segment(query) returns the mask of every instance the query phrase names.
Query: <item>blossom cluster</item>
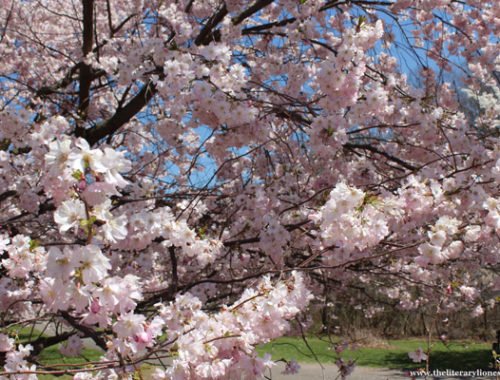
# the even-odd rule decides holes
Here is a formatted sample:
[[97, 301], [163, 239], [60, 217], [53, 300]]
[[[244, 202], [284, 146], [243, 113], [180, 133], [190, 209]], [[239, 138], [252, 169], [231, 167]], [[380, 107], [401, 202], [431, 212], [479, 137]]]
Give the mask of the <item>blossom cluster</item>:
[[310, 217], [320, 225], [320, 235], [325, 246], [332, 246], [337, 247], [347, 254], [357, 250], [362, 250], [374, 246], [384, 238], [389, 232], [387, 219], [382, 206], [383, 200], [379, 200], [376, 196], [372, 196], [355, 187], [349, 186], [343, 182], [339, 182], [330, 193], [327, 201], [317, 214], [310, 215]]
[[[454, 235], [458, 233], [458, 229], [460, 225], [460, 221], [456, 219], [445, 216], [443, 216], [438, 219], [436, 223], [428, 233], [429, 241], [419, 246], [418, 251], [422, 255], [415, 260], [421, 265], [424, 266], [428, 264], [440, 264], [448, 260], [458, 258], [463, 250], [463, 243], [459, 240], [453, 240], [449, 244], [445, 244], [448, 240], [452, 240]], [[466, 231], [466, 239], [473, 241], [477, 240], [477, 232], [475, 228], [471, 227]]]
[[288, 321], [307, 306], [312, 296], [305, 286], [303, 275], [294, 271], [288, 279], [274, 283], [267, 276], [254, 288], [245, 290], [239, 299], [230, 306], [226, 306], [217, 314], [210, 316], [201, 309], [202, 303], [196, 298], [187, 294], [176, 298], [175, 302], [167, 306], [161, 305], [159, 317], [164, 321], [168, 331], [178, 334], [170, 336], [171, 340], [176, 342], [179, 357], [173, 360], [172, 366], [159, 378], [172, 379], [180, 379], [201, 378], [218, 379], [238, 377], [243, 374], [250, 379], [257, 379], [274, 363], [267, 358], [258, 357], [252, 349], [255, 345], [267, 342], [286, 333], [290, 327]]

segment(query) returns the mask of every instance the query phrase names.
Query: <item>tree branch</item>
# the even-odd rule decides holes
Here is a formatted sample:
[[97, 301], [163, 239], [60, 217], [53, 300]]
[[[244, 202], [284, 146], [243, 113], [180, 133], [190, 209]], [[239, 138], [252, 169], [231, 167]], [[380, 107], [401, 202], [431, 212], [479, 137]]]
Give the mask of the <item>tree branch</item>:
[[82, 332], [85, 336], [89, 337], [101, 348], [105, 351], [107, 350], [106, 342], [102, 336], [91, 328], [84, 325], [79, 324], [75, 318], [65, 311], [61, 311], [60, 314], [71, 326], [77, 330]]
[[34, 347], [29, 356], [35, 356], [39, 354], [43, 350], [48, 347], [64, 341], [76, 333], [72, 332], [65, 332], [59, 335], [48, 337], [40, 337], [34, 341], [29, 343]]
[[93, 145], [101, 139], [114, 133], [125, 124], [131, 120], [136, 114], [140, 112], [143, 107], [148, 104], [157, 91], [155, 84], [149, 80], [142, 88], [124, 107], [118, 108], [115, 114], [109, 119], [101, 123], [90, 129], [84, 130], [77, 130], [76, 132], [77, 136], [85, 138], [91, 146]]
[[358, 144], [348, 143], [344, 145], [344, 148], [351, 149], [351, 150], [356, 148], [368, 150], [374, 153], [380, 154], [381, 155], [385, 157], [389, 160], [399, 164], [400, 165], [407, 169], [412, 171], [416, 171], [418, 168], [415, 166], [402, 160], [376, 148], [374, 146], [367, 144]]
[[198, 35], [195, 40], [195, 44], [199, 46], [200, 45], [208, 45], [212, 39], [213, 34], [213, 30], [223, 19], [228, 13], [227, 7], [226, 7], [225, 2], [220, 9], [215, 13], [211, 16]]
[[232, 22], [235, 26], [239, 24], [247, 18], [251, 16], [260, 10], [264, 8], [273, 2], [273, 0], [258, 0], [251, 6], [234, 18], [233, 17]]
[[[83, 37], [82, 52], [84, 61], [86, 57], [92, 50], [93, 43], [94, 17], [94, 0], [82, 0], [83, 6]], [[92, 79], [91, 70], [91, 66], [82, 61], [80, 66], [79, 75], [79, 104], [78, 111], [83, 119], [86, 119], [87, 114], [90, 102], [89, 95], [90, 97], [90, 87]]]
[[0, 202], [2, 202], [10, 197], [18, 195], [17, 194], [17, 192], [13, 190], [8, 190], [0, 194]]

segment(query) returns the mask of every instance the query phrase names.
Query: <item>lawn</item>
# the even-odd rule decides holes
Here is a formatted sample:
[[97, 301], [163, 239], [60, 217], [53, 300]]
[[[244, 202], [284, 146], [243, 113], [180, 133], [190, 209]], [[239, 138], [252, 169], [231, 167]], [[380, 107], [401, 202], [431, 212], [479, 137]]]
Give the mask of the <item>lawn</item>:
[[[102, 355], [102, 352], [96, 349], [87, 348], [83, 349], [80, 356], [76, 357], [64, 357], [59, 351], [59, 344], [44, 349], [37, 358], [39, 362], [45, 365], [76, 364], [83, 364], [92, 361], [98, 361]], [[47, 336], [36, 329], [26, 328], [12, 328], [7, 330], [12, 336], [16, 336], [19, 343], [26, 344], [32, 339], [35, 339], [41, 336]], [[38, 375], [39, 380], [59, 379], [61, 380], [72, 379], [72, 376], [62, 376], [42, 375]], [[67, 367], [61, 367], [58, 369], [70, 369], [73, 367], [69, 366]]]
[[[404, 369], [421, 368], [424, 364], [414, 364], [408, 356], [408, 352], [413, 351], [420, 347], [426, 350], [427, 342], [422, 339], [404, 339], [402, 340], [390, 340], [376, 346], [361, 345], [356, 349], [348, 349], [342, 352], [341, 357], [345, 359], [354, 359], [359, 366], [391, 368], [392, 369]], [[488, 369], [491, 358], [491, 348], [489, 344], [484, 343], [460, 341], [453, 341], [446, 345], [441, 342], [433, 342], [430, 358], [430, 365], [431, 369], [473, 370], [478, 369]], [[319, 361], [324, 364], [332, 363], [336, 359], [335, 351], [331, 349], [332, 345], [327, 339], [321, 339], [317, 337], [311, 337], [307, 339], [307, 345], [300, 337], [283, 337], [265, 345], [258, 347], [259, 355], [270, 353], [275, 360], [284, 359], [313, 363]], [[40, 362], [46, 365], [57, 364], [82, 364], [89, 361], [98, 361], [101, 355], [101, 351], [85, 348], [79, 358], [64, 357], [59, 353], [58, 344], [42, 351], [39, 357]], [[39, 380], [60, 379], [71, 379], [71, 376], [56, 377], [48, 375], [40, 375]], [[28, 332], [24, 330], [17, 332], [21, 342], [27, 338]]]
[[[355, 350], [349, 349], [342, 352], [341, 357], [345, 359], [354, 359], [359, 366], [390, 368], [397, 369], [422, 367], [422, 364], [413, 363], [408, 356], [408, 352], [413, 351], [420, 347], [426, 350], [427, 342], [421, 339], [405, 339], [403, 340], [390, 340], [380, 347], [361, 347]], [[487, 369], [491, 359], [491, 345], [484, 343], [457, 341], [445, 345], [441, 342], [433, 342], [430, 357], [430, 369], [447, 369], [462, 370]], [[335, 360], [335, 351], [331, 350], [331, 345], [328, 341], [314, 337], [307, 339], [308, 344], [314, 353], [314, 356], [302, 338], [284, 337], [258, 348], [260, 354], [270, 353], [275, 360], [283, 358], [288, 360], [294, 359], [300, 362], [314, 362], [318, 360], [323, 363], [330, 363]]]
[[[102, 352], [98, 350], [94, 349], [84, 349], [79, 357], [65, 357], [59, 353], [59, 345], [55, 345], [47, 348], [41, 352], [39, 358], [40, 362], [46, 365], [61, 364], [83, 364], [87, 362], [99, 361], [100, 357], [102, 356]], [[40, 375], [37, 377], [41, 380], [58, 379], [64, 380], [73, 378], [71, 376], [60, 376], [56, 377], [51, 375]], [[64, 369], [69, 369], [73, 368], [69, 366]]]

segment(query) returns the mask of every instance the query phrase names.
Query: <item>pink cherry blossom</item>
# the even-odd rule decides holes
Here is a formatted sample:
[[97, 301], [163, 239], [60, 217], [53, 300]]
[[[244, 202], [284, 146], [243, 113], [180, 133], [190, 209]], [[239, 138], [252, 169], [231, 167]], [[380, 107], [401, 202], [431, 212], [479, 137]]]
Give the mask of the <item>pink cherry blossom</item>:
[[59, 351], [65, 356], [78, 356], [83, 348], [83, 343], [79, 336], [77, 335], [73, 335], [71, 336], [70, 336], [65, 344], [61, 345]]
[[71, 199], [62, 203], [59, 207], [54, 214], [54, 218], [55, 222], [59, 225], [59, 229], [62, 233], [72, 229], [77, 230], [80, 226], [81, 221], [87, 219], [84, 203], [77, 199]]
[[7, 352], [13, 349], [14, 347], [14, 339], [10, 338], [6, 335], [4, 334], [0, 334], [0, 352]]
[[106, 256], [104, 256], [98, 246], [92, 245], [88, 245], [75, 251], [75, 259], [78, 263], [78, 269], [81, 273], [82, 279], [85, 284], [89, 284], [93, 282], [97, 282], [101, 280], [106, 276], [108, 271], [111, 267], [109, 260]]
[[293, 375], [299, 373], [301, 367], [298, 363], [298, 362], [294, 360], [291, 360], [287, 362], [284, 370], [282, 373], [286, 375]]
[[418, 363], [427, 360], [427, 356], [423, 350], [421, 349], [423, 348], [418, 348], [416, 351], [408, 353], [409, 358], [412, 359], [413, 362]]

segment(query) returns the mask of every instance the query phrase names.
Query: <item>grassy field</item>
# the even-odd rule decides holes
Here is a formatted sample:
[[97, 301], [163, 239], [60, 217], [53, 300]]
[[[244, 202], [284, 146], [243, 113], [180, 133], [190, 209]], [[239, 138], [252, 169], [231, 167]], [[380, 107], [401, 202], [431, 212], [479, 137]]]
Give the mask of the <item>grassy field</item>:
[[[413, 351], [420, 347], [426, 350], [427, 342], [422, 339], [405, 339], [403, 340], [390, 340], [377, 345], [361, 345], [356, 350], [348, 349], [342, 352], [341, 357], [345, 359], [354, 359], [359, 366], [390, 368], [393, 369], [402, 369], [421, 368], [424, 364], [414, 364], [408, 356], [408, 352]], [[445, 345], [441, 342], [432, 342], [430, 361], [431, 369], [445, 369], [464, 370], [487, 369], [491, 359], [491, 348], [489, 344], [473, 342], [455, 341]], [[270, 353], [275, 360], [284, 359], [313, 363], [319, 360], [323, 364], [332, 363], [336, 357], [335, 352], [331, 349], [332, 344], [325, 339], [311, 337], [307, 339], [307, 345], [301, 338], [293, 337], [284, 337], [262, 346], [258, 347], [259, 355]], [[64, 357], [60, 354], [57, 345], [45, 349], [39, 356], [40, 362], [46, 365], [57, 364], [78, 364], [93, 361], [98, 361], [101, 355], [101, 351], [90, 349], [84, 349], [81, 356], [76, 358]], [[69, 376], [60, 376], [40, 375], [39, 379], [44, 380], [59, 379], [64, 380], [73, 378]], [[20, 341], [24, 340], [26, 332], [22, 331], [19, 335]], [[149, 372], [146, 367], [145, 372]]]
[[[420, 347], [426, 350], [427, 342], [421, 339], [406, 339], [404, 340], [391, 340], [379, 347], [363, 347], [353, 350], [347, 349], [340, 355], [345, 359], [354, 359], [359, 366], [388, 368], [395, 369], [402, 369], [421, 368], [424, 364], [413, 363], [408, 356], [408, 352], [413, 351]], [[430, 369], [444, 369], [465, 370], [488, 369], [491, 358], [491, 348], [489, 344], [475, 342], [455, 341], [445, 345], [440, 342], [433, 342], [430, 358]], [[314, 357], [305, 343], [301, 338], [285, 337], [259, 347], [258, 352], [262, 355], [267, 352], [272, 354], [273, 359], [294, 359], [300, 362], [316, 363], [316, 358], [325, 364], [334, 362], [335, 354], [330, 348], [331, 343], [317, 338], [308, 338], [309, 347], [315, 352]], [[56, 346], [43, 351], [40, 359], [44, 364], [63, 363], [78, 363], [86, 360], [97, 360], [100, 355], [99, 351], [86, 349], [81, 358], [62, 358]], [[41, 376], [40, 379], [44, 380], [55, 379], [50, 376]]]
[[[65, 357], [60, 354], [59, 350], [58, 345], [49, 347], [42, 351], [39, 357], [40, 362], [46, 365], [57, 364], [83, 364], [89, 362], [98, 361], [102, 355], [102, 351], [91, 349], [87, 349], [82, 350], [81, 356], [77, 357]], [[60, 376], [56, 377], [51, 375], [40, 375], [37, 377], [41, 380], [46, 380], [59, 379], [64, 380], [73, 378], [70, 376]], [[69, 369], [70, 367], [66, 367]]]
[[[59, 351], [59, 345], [53, 345], [43, 350], [37, 358], [39, 362], [45, 365], [60, 364], [83, 364], [92, 361], [98, 361], [102, 354], [100, 350], [85, 348], [79, 357], [64, 357]], [[19, 343], [26, 344], [31, 340], [40, 337], [45, 337], [46, 335], [35, 329], [27, 328], [14, 328], [7, 330]], [[71, 379], [73, 376], [63, 376], [41, 375], [37, 375], [40, 380], [58, 379], [62, 380]]]
[[[363, 347], [353, 350], [347, 349], [340, 356], [345, 359], [354, 359], [359, 366], [392, 368], [397, 369], [422, 367], [422, 364], [413, 363], [408, 356], [408, 352], [413, 351], [420, 347], [426, 350], [427, 342], [421, 339], [406, 339], [402, 340], [391, 340], [379, 347]], [[430, 361], [430, 369], [451, 369], [460, 370], [487, 369], [491, 358], [491, 347], [488, 343], [463, 342], [451, 342], [445, 346], [442, 342], [433, 342], [431, 350]], [[294, 359], [300, 362], [314, 362], [318, 360], [323, 363], [330, 363], [335, 360], [335, 352], [330, 349], [331, 345], [328, 341], [317, 338], [308, 338], [307, 342], [315, 355], [313, 355], [302, 338], [284, 337], [262, 346], [258, 349], [261, 354], [266, 352], [271, 353], [275, 360], [283, 358], [290, 360]]]

